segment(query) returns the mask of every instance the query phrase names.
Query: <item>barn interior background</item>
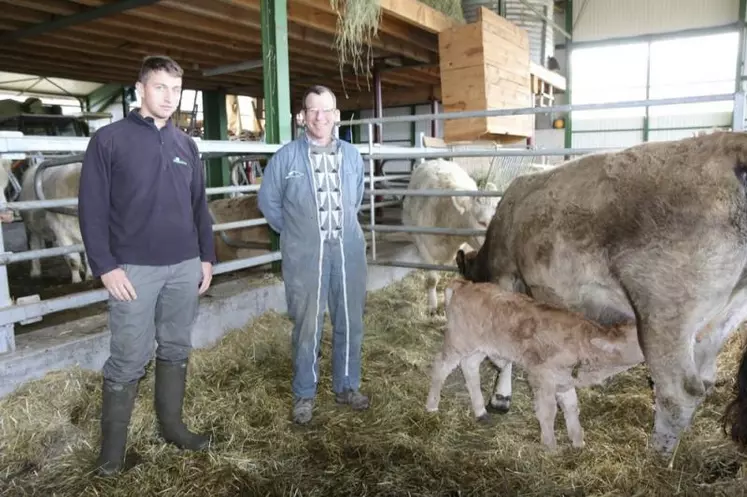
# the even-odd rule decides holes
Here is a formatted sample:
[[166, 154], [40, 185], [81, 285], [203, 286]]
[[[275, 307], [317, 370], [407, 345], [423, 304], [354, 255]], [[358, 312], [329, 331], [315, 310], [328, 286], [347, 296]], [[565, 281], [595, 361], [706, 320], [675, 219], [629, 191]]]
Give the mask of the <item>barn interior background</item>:
[[[0, 0], [0, 151], [8, 177], [3, 206], [15, 208], [15, 221], [3, 224], [0, 275], [0, 467], [0, 495], [126, 495], [134, 489], [167, 495], [232, 495], [239, 491], [260, 495], [433, 495], [501, 493], [527, 495], [744, 495], [744, 460], [720, 434], [718, 416], [729, 394], [740, 342], [736, 336], [721, 357], [719, 382], [676, 455], [673, 470], [663, 466], [645, 450], [652, 418], [651, 397], [644, 366], [617, 377], [609, 385], [581, 392], [580, 401], [588, 445], [584, 452], [542, 453], [528, 389], [518, 372], [512, 413], [485, 428], [474, 425], [458, 371], [453, 374], [437, 418], [423, 412], [430, 360], [439, 342], [443, 313], [428, 314], [423, 268], [444, 266], [417, 258], [401, 219], [402, 192], [419, 160], [449, 155], [483, 187], [490, 180], [502, 191], [517, 176], [590, 151], [685, 137], [715, 129], [743, 129], [746, 0], [375, 0]], [[185, 68], [185, 86], [175, 122], [199, 141], [216, 218], [216, 240], [223, 252], [214, 285], [202, 305], [195, 338], [197, 348], [188, 418], [192, 426], [226, 435], [209, 456], [187, 456], [156, 443], [151, 406], [140, 400], [134, 419], [132, 451], [143, 460], [138, 469], [115, 482], [94, 481], [87, 475], [96, 444], [100, 391], [96, 377], [107, 350], [105, 293], [96, 281], [73, 283], [63, 253], [82, 249], [55, 244], [30, 252], [20, 210], [74, 208], [73, 195], [20, 204], [22, 176], [34, 163], [74, 161], [98, 127], [121, 118], [139, 103], [132, 85], [143, 55], [154, 53], [172, 54]], [[267, 160], [279, 145], [302, 133], [298, 102], [305, 87], [324, 82], [335, 91], [342, 114], [339, 136], [356, 144], [364, 156], [371, 183], [359, 216], [369, 238], [370, 288], [364, 380], [370, 387], [375, 408], [360, 418], [335, 410], [322, 393], [319, 424], [308, 432], [293, 432], [288, 419], [288, 323], [278, 267], [277, 240], [269, 232], [254, 199]], [[31, 256], [41, 256], [42, 278], [29, 278]], [[438, 120], [444, 112], [474, 112], [461, 120]], [[475, 228], [465, 225], [432, 228], [440, 234]], [[141, 385], [141, 400], [153, 393], [150, 375]], [[224, 207], [230, 198], [241, 199], [240, 210]]]

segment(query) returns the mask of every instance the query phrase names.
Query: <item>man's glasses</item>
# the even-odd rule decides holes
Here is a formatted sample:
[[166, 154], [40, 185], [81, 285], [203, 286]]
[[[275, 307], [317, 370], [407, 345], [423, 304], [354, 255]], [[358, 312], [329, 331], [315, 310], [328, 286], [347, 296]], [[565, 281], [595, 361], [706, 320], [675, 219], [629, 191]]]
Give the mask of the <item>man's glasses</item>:
[[329, 109], [309, 108], [305, 108], [305, 112], [313, 115], [317, 115], [321, 113], [323, 113], [327, 115], [329, 115], [333, 114], [336, 109], [333, 108]]

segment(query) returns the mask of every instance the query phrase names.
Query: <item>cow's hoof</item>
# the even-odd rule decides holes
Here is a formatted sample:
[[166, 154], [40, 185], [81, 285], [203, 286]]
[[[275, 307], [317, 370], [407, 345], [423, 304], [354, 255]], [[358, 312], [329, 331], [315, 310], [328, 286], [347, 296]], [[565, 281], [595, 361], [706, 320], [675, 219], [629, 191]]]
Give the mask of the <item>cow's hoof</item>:
[[485, 424], [489, 423], [491, 420], [490, 414], [486, 412], [481, 415], [475, 418], [478, 423]]
[[503, 414], [507, 413], [510, 409], [511, 401], [511, 396], [494, 395], [486, 406], [487, 411], [492, 413]]

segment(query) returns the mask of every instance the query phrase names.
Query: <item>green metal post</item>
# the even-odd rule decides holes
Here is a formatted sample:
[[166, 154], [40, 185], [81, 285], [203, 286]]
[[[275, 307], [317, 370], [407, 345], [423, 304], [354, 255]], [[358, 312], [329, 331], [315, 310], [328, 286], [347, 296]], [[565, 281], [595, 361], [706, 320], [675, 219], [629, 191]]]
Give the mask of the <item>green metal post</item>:
[[[288, 142], [292, 140], [290, 99], [287, 0], [261, 0], [261, 22], [264, 92], [266, 142], [275, 144]], [[270, 230], [271, 250], [276, 251], [280, 248], [279, 235], [267, 226]], [[280, 270], [280, 264], [275, 262], [272, 269], [276, 272]]]
[[[226, 105], [226, 93], [223, 91], [202, 91], [203, 111], [204, 139], [209, 140], [228, 140], [228, 131]], [[209, 187], [218, 187], [230, 185], [230, 166], [226, 157], [207, 160], [206, 177], [206, 185]]]
[[[572, 39], [567, 38], [565, 42], [566, 76], [566, 97], [568, 105], [572, 104], [572, 69], [571, 65], [572, 43]], [[565, 23], [565, 30], [573, 37], [573, 0], [566, 0]], [[572, 133], [572, 111], [569, 111], [566, 116], [564, 144], [565, 148], [572, 148], [573, 144]], [[570, 158], [568, 155], [566, 158]]]

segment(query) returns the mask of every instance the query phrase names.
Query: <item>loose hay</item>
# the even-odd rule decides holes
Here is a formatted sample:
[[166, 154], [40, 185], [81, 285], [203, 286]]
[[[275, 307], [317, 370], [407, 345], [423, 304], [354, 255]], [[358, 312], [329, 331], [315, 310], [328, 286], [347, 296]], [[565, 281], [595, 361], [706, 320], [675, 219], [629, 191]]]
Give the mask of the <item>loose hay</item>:
[[[351, 64], [356, 75], [365, 74], [367, 82], [371, 75], [370, 70], [373, 61], [372, 56], [372, 41], [377, 36], [381, 13], [380, 0], [329, 0], [332, 8], [338, 15], [335, 37], [335, 46], [338, 52], [341, 81], [344, 88], [344, 82], [342, 76], [344, 65]], [[420, 0], [424, 3], [459, 21], [464, 22], [463, 12], [460, 0]]]
[[[153, 384], [150, 374], [142, 381], [131, 428], [130, 452], [142, 462], [117, 479], [105, 480], [88, 475], [98, 451], [99, 374], [72, 369], [46, 376], [0, 402], [0, 495], [89, 496], [203, 496], [264, 495], [302, 496], [371, 495], [642, 496], [745, 496], [744, 461], [720, 432], [718, 422], [729, 395], [740, 347], [736, 336], [721, 357], [719, 381], [714, 392], [699, 410], [693, 427], [680, 444], [672, 471], [646, 450], [653, 416], [651, 396], [644, 366], [613, 378], [606, 387], [580, 390], [581, 419], [586, 431], [587, 449], [578, 452], [569, 447], [561, 414], [556, 425], [561, 452], [554, 456], [542, 450], [529, 390], [517, 368], [511, 413], [495, 417], [492, 427], [474, 423], [461, 373], [454, 371], [445, 386], [438, 415], [424, 412], [431, 359], [440, 346], [444, 317], [427, 315], [423, 273], [416, 273], [390, 288], [369, 294], [365, 323], [363, 387], [371, 396], [372, 408], [363, 414], [335, 405], [330, 390], [330, 330], [327, 322], [323, 347], [322, 374], [315, 417], [310, 427], [295, 427], [291, 422], [290, 321], [283, 315], [268, 312], [242, 329], [228, 334], [215, 349], [194, 352], [185, 410], [188, 423], [195, 430], [213, 430], [220, 439], [208, 454], [187, 453], [161, 443], [156, 436], [152, 404]], [[492, 386], [493, 372], [486, 362], [483, 371], [483, 389], [487, 397]]]

